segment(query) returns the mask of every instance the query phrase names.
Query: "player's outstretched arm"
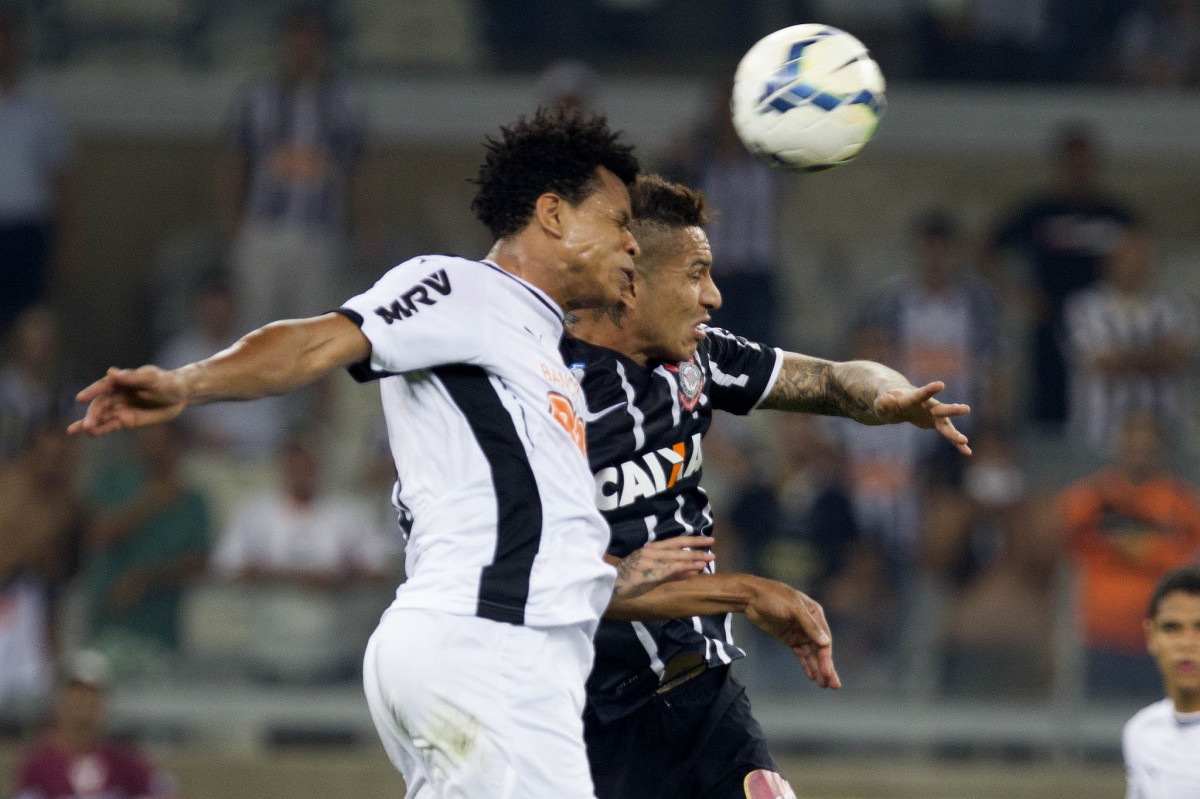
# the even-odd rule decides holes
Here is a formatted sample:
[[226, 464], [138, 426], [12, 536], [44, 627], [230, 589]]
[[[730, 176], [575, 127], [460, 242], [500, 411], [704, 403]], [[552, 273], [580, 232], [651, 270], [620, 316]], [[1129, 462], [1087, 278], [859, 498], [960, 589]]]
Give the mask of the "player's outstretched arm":
[[872, 361], [833, 362], [789, 352], [784, 354], [784, 360], [777, 381], [759, 407], [789, 411], [848, 417], [869, 425], [909, 423], [928, 429], [935, 429], [965, 455], [971, 454], [967, 438], [955, 428], [952, 418], [970, 413], [968, 405], [941, 403], [934, 397], [946, 387], [940, 380], [921, 387], [913, 386], [904, 376], [892, 369]]
[[105, 376], [78, 393], [76, 401], [89, 404], [85, 417], [68, 427], [71, 434], [87, 433], [92, 436], [169, 421], [190, 405], [229, 400], [246, 400], [285, 393], [311, 382], [331, 370], [360, 361], [370, 355], [371, 345], [356, 324], [336, 313], [308, 319], [274, 322], [248, 334], [230, 347], [207, 359], [168, 371], [154, 366], [126, 369], [110, 368]]
[[605, 614], [606, 619], [626, 621], [651, 621], [726, 613], [742, 613], [751, 622], [789, 647], [798, 658], [808, 678], [822, 687], [837, 689], [841, 684], [832, 659], [832, 636], [821, 605], [806, 595], [780, 582], [752, 575], [732, 573], [728, 574], [702, 574], [661, 585], [637, 597], [626, 598], [614, 597]]
[[678, 536], [673, 538], [652, 542], [622, 558], [606, 555], [605, 560], [617, 567], [618, 574], [613, 592], [613, 601], [621, 601], [640, 596], [669, 581], [682, 579], [702, 573], [714, 557], [709, 549], [715, 540], [707, 536]]

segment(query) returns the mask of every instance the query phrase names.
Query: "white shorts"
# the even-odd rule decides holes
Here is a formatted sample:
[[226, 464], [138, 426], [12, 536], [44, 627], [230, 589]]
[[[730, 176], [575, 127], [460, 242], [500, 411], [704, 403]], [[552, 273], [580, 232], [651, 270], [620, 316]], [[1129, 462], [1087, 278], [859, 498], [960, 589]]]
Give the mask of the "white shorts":
[[397, 608], [387, 611], [366, 647], [363, 683], [369, 708], [387, 754], [406, 780], [408, 799], [595, 799], [581, 727], [587, 677], [593, 655], [590, 625], [534, 628], [435, 611]]

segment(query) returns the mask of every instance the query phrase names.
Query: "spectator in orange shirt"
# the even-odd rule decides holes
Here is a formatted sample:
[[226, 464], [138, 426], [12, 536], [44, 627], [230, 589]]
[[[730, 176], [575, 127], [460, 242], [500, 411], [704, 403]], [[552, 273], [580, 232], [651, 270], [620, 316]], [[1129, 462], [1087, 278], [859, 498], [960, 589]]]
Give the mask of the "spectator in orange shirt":
[[1141, 620], [1157, 580], [1168, 570], [1195, 560], [1200, 550], [1200, 507], [1190, 486], [1167, 472], [1162, 464], [1163, 438], [1156, 419], [1151, 414], [1135, 413], [1125, 417], [1115, 464], [1066, 489], [1063, 499], [1067, 545], [1079, 571], [1083, 637], [1087, 661], [1087, 691], [1090, 696], [1102, 697], [1155, 695], [1160, 692], [1158, 674], [1153, 661], [1145, 654]]

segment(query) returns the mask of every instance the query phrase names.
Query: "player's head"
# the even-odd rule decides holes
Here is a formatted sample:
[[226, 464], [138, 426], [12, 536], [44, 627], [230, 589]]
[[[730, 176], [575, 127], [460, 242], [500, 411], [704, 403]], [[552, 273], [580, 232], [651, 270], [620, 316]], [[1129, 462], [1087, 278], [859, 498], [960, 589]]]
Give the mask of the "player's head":
[[474, 181], [477, 188], [471, 208], [496, 239], [498, 248], [518, 241], [531, 268], [541, 270], [539, 284], [566, 308], [595, 307], [616, 303], [622, 289], [632, 277], [632, 261], [638, 246], [629, 229], [631, 218], [629, 191], [640, 169], [630, 147], [611, 130], [603, 116], [540, 108], [532, 118], [523, 118], [501, 129], [501, 136], [487, 139], [487, 154]]
[[1200, 663], [1200, 567], [1191, 565], [1173, 569], [1160, 579], [1152, 596], [1144, 625], [1148, 649], [1155, 659], [1162, 674], [1167, 695], [1175, 699], [1177, 706], [1185, 697], [1194, 709], [1200, 709]]
[[670, 361], [687, 361], [705, 335], [700, 327], [721, 303], [721, 296], [711, 277], [712, 254], [705, 228], [710, 219], [703, 194], [654, 175], [639, 177], [632, 190], [634, 222], [633, 231], [642, 250], [635, 260], [637, 275], [622, 299], [622, 325], [628, 325], [639, 352], [649, 357]]

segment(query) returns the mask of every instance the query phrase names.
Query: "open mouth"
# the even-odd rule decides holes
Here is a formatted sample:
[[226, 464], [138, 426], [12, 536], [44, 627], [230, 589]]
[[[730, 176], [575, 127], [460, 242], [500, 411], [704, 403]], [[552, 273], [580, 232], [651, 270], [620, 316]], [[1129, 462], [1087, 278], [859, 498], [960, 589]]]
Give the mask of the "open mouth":
[[620, 269], [624, 285], [631, 285], [634, 277], [634, 273], [632, 269]]

